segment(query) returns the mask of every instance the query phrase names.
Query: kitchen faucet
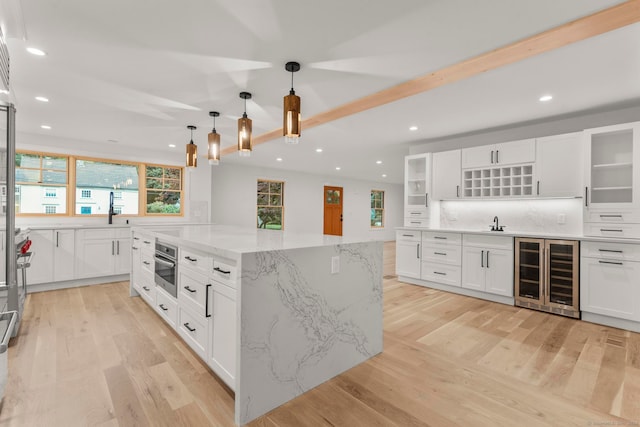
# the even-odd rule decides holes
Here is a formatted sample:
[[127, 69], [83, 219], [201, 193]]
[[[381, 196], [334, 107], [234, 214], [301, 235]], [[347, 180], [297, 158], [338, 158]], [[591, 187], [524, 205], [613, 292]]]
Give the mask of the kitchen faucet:
[[504, 231], [504, 226], [499, 226], [499, 221], [498, 216], [495, 216], [493, 220], [494, 224], [491, 228], [491, 231]]
[[117, 214], [114, 210], [114, 193], [115, 192], [111, 191], [109, 197], [109, 203], [108, 220], [108, 224], [112, 224], [113, 222], [113, 216], [117, 215]]

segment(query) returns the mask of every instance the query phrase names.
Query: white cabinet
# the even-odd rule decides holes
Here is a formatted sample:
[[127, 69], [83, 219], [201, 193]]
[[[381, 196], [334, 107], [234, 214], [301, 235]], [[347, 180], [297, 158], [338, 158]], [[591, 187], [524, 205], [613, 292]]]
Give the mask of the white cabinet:
[[235, 389], [236, 365], [237, 331], [237, 321], [236, 290], [215, 281], [211, 281], [212, 291], [209, 296], [210, 300], [211, 314], [211, 329], [210, 344], [207, 362], [216, 373], [233, 389]]
[[583, 155], [584, 154], [582, 132], [573, 133], [539, 138], [536, 141], [536, 195], [542, 197], [583, 197], [583, 166], [584, 162]]
[[461, 197], [461, 150], [453, 150], [451, 151], [439, 152], [433, 154], [433, 199], [437, 200], [448, 199], [455, 199]]
[[405, 225], [410, 226], [409, 220], [428, 220], [429, 216], [429, 206], [431, 198], [430, 194], [431, 188], [431, 153], [424, 154], [405, 156], [405, 192], [404, 197], [405, 221]]
[[44, 230], [30, 230], [30, 237], [32, 244], [30, 251], [34, 253], [30, 267], [27, 272], [27, 285], [56, 282], [57, 281], [73, 280], [75, 277], [74, 271], [75, 261], [75, 229], [46, 229]]
[[118, 228], [116, 229], [82, 229], [77, 231], [76, 236], [76, 245], [78, 249], [78, 256], [76, 259], [76, 274], [77, 278], [85, 278], [125, 274], [129, 272], [131, 267], [131, 252], [129, 232], [129, 228]]
[[446, 285], [459, 287], [461, 282], [461, 235], [458, 233], [452, 233], [436, 231], [424, 231], [422, 234], [422, 250], [421, 279], [431, 282], [446, 284]]
[[469, 289], [505, 296], [513, 296], [513, 238], [501, 236], [471, 235], [464, 234], [463, 239], [462, 264], [462, 287]]
[[420, 256], [421, 236], [421, 232], [413, 230], [400, 230], [396, 232], [396, 273], [398, 276], [402, 276], [419, 279], [420, 277], [421, 260]]
[[530, 163], [535, 162], [535, 139], [527, 139], [523, 140], [480, 146], [462, 149], [461, 157], [462, 169], [474, 168]]
[[[4, 231], [0, 231], [0, 255], [2, 259], [6, 259], [6, 235]], [[1, 279], [0, 280], [5, 281], [6, 279], [6, 261], [4, 262], [0, 262], [0, 275]]]
[[640, 245], [599, 242], [583, 242], [582, 246], [581, 269], [581, 294], [580, 298], [581, 310], [585, 312], [598, 314], [626, 320], [640, 321]]

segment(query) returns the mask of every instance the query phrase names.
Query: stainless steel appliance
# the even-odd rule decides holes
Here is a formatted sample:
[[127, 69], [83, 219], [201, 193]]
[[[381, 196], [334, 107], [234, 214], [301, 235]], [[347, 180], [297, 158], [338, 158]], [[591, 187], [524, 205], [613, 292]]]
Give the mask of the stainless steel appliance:
[[3, 397], [8, 379], [8, 343], [14, 329], [18, 314], [16, 311], [8, 311], [0, 314], [0, 335], [2, 339], [0, 343], [0, 397]]
[[580, 318], [579, 303], [579, 242], [575, 241], [522, 238], [516, 238], [515, 271], [515, 305], [576, 318]]
[[164, 243], [156, 242], [155, 249], [155, 254], [154, 258], [155, 262], [155, 283], [167, 292], [174, 297], [177, 297], [177, 247]]

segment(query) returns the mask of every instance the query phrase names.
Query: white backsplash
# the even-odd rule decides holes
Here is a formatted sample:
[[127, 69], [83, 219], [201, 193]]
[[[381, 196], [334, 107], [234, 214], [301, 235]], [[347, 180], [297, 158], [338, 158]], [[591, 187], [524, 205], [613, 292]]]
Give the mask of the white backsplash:
[[516, 199], [512, 200], [485, 200], [463, 201], [442, 201], [440, 205], [440, 227], [444, 228], [478, 230], [489, 230], [495, 216], [499, 216], [499, 224], [505, 226], [506, 231], [513, 232], [549, 232], [563, 234], [581, 234], [583, 216], [582, 199], [559, 199], [537, 200]]

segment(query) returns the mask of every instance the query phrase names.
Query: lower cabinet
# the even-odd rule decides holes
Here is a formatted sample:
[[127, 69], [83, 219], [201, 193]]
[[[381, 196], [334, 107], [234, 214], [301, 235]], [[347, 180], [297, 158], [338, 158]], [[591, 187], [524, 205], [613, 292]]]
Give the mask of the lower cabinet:
[[30, 230], [30, 237], [32, 244], [30, 250], [33, 254], [31, 265], [27, 271], [27, 283], [28, 285], [70, 280], [75, 279], [74, 269], [75, 261], [75, 229], [43, 229], [41, 230]]
[[399, 276], [404, 276], [412, 278], [420, 278], [421, 272], [421, 259], [420, 255], [421, 237], [421, 231], [406, 230], [396, 232], [396, 274]]
[[513, 297], [513, 238], [501, 236], [469, 235], [464, 235], [463, 240], [462, 271], [462, 287], [465, 288], [509, 297]]
[[156, 287], [155, 291], [156, 295], [155, 304], [155, 309], [165, 320], [170, 325], [175, 329], [178, 318], [178, 304], [175, 298], [174, 298], [163, 290], [162, 288]]
[[131, 266], [131, 248], [129, 232], [129, 228], [118, 228], [114, 229], [82, 229], [77, 231], [76, 236], [76, 246], [78, 250], [78, 255], [76, 259], [76, 278], [84, 278], [117, 275], [129, 273]]
[[235, 383], [236, 361], [236, 344], [237, 346], [236, 333], [237, 322], [236, 315], [237, 311], [236, 304], [236, 290], [214, 281], [212, 284], [212, 292], [210, 295], [210, 302], [212, 318], [212, 326], [209, 353], [207, 362], [224, 381], [231, 386]]

